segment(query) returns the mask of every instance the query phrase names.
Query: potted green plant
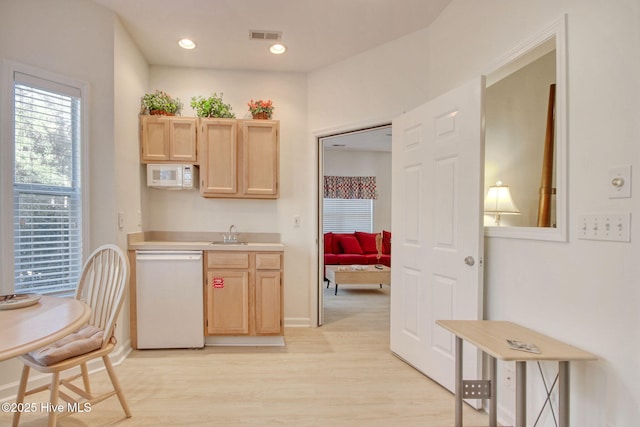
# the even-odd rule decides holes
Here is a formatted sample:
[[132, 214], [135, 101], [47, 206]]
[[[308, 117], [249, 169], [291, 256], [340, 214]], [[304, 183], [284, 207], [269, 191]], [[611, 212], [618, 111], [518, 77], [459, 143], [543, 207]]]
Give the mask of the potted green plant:
[[231, 111], [232, 107], [228, 104], [225, 104], [222, 99], [223, 94], [221, 93], [219, 97], [215, 92], [211, 97], [205, 98], [201, 96], [196, 97], [192, 97], [191, 106], [195, 111], [198, 117], [228, 118], [235, 118], [235, 114]]
[[274, 108], [272, 100], [260, 100], [254, 101], [252, 98], [248, 104], [249, 109], [254, 119], [271, 119], [273, 112]]
[[181, 112], [183, 105], [179, 98], [173, 98], [164, 91], [157, 90], [153, 93], [149, 93], [144, 95], [141, 100], [141, 114], [162, 115], [177, 115]]

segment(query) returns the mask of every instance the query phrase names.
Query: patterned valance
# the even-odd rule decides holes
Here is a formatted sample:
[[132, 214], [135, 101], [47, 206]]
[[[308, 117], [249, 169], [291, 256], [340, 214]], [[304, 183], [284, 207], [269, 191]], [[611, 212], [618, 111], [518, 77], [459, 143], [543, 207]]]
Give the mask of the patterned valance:
[[376, 180], [376, 176], [362, 177], [332, 176], [324, 176], [324, 198], [339, 199], [377, 199]]

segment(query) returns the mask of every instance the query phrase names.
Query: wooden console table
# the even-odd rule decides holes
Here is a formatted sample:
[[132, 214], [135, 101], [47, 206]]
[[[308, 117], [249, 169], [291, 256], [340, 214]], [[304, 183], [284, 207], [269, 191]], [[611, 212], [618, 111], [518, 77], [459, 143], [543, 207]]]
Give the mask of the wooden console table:
[[[508, 321], [476, 320], [437, 320], [436, 323], [456, 336], [455, 407], [455, 427], [462, 427], [462, 406], [464, 397], [489, 399], [489, 427], [497, 427], [497, 359], [516, 362], [516, 427], [526, 427], [526, 361], [557, 361], [559, 365], [558, 382], [559, 392], [558, 427], [569, 427], [569, 361], [597, 360], [597, 356]], [[467, 385], [463, 379], [462, 362], [463, 339], [467, 341], [488, 355], [490, 360], [490, 378], [487, 382], [469, 381]], [[507, 341], [509, 339], [537, 345], [540, 353], [534, 353], [511, 349]], [[486, 394], [481, 392], [481, 397], [469, 396], [465, 390], [465, 385], [473, 388], [475, 393], [479, 390], [488, 389]]]
[[380, 284], [381, 289], [383, 284], [390, 285], [391, 281], [391, 268], [380, 264], [377, 268], [373, 265], [368, 265], [360, 266], [362, 269], [354, 269], [348, 265], [325, 265], [326, 273], [326, 277], [328, 281], [327, 286], [333, 281], [335, 285], [335, 295], [337, 295], [338, 288], [338, 284]]

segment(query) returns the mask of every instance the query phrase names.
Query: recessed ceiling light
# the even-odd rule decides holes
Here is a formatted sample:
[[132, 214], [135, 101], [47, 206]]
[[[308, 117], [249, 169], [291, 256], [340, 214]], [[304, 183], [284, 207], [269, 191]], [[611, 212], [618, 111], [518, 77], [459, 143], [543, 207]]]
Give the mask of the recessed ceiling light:
[[282, 54], [286, 52], [287, 48], [285, 45], [278, 43], [277, 43], [270, 46], [270, 52], [277, 55]]
[[196, 47], [196, 43], [193, 41], [189, 39], [185, 38], [182, 39], [178, 41], [179, 46], [185, 49], [193, 49]]

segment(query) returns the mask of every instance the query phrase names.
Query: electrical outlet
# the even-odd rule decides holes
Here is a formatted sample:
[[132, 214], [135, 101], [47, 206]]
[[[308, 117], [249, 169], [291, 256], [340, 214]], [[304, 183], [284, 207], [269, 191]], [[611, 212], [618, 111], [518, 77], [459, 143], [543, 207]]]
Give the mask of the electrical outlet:
[[624, 213], [592, 214], [584, 214], [579, 216], [578, 225], [578, 238], [588, 240], [616, 241], [625, 242], [630, 242], [630, 213]]

